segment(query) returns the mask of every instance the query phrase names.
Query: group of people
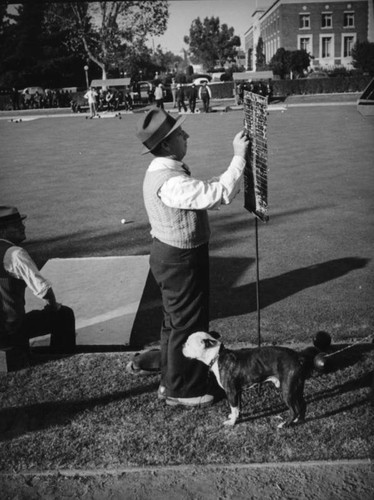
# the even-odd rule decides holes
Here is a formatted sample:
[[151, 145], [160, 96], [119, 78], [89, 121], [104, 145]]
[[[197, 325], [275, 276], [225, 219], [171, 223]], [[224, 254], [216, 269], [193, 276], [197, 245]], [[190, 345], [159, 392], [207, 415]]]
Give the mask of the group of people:
[[242, 82], [237, 85], [237, 104], [242, 104], [244, 96], [244, 91], [248, 91], [268, 98], [269, 100], [273, 95], [273, 88], [270, 82], [266, 83], [261, 81], [255, 82], [251, 80], [247, 82]]
[[99, 112], [105, 109], [109, 111], [117, 111], [120, 107], [124, 106], [124, 110], [128, 111], [133, 109], [133, 101], [130, 93], [128, 92], [123, 93], [121, 89], [109, 88], [107, 89], [100, 89], [98, 93], [98, 110]]
[[210, 108], [211, 90], [207, 83], [208, 82], [203, 82], [201, 86], [198, 89], [195, 83], [192, 83], [187, 89], [186, 94], [184, 87], [179, 83], [175, 83], [174, 78], [171, 85], [171, 89], [173, 98], [173, 108], [177, 108], [179, 113], [183, 110], [184, 112], [188, 111], [185, 101], [186, 97], [188, 100], [189, 110], [192, 114], [196, 112], [196, 105], [197, 99], [201, 100], [203, 104], [203, 109], [205, 113], [209, 112]]
[[[173, 109], [177, 108], [180, 114], [183, 110], [186, 114], [189, 110], [192, 114], [196, 112], [196, 105], [197, 99], [202, 100], [204, 112], [209, 112], [210, 106], [211, 90], [205, 81], [198, 89], [195, 83], [193, 83], [185, 89], [185, 87], [180, 83], [176, 83], [175, 78], [173, 78], [170, 88], [171, 90], [173, 101]], [[159, 108], [164, 109], [165, 96], [166, 94], [164, 86], [159, 80], [155, 80], [155, 87], [149, 90], [149, 102]], [[188, 103], [188, 107], [187, 108], [186, 99]]]
[[36, 91], [32, 93], [27, 88], [21, 93], [13, 86], [11, 93], [12, 108], [15, 110], [26, 109], [56, 108], [64, 107], [68, 107], [71, 105], [72, 93], [67, 90], [51, 89], [47, 89], [43, 92]]
[[[104, 110], [111, 111], [118, 111], [122, 106], [125, 111], [131, 111], [133, 108], [133, 101], [130, 92], [126, 90], [125, 94], [120, 90], [110, 88], [97, 90], [91, 86], [84, 95], [84, 97], [88, 102], [90, 113], [90, 118], [98, 117], [100, 112]], [[73, 109], [75, 112], [79, 110]]]

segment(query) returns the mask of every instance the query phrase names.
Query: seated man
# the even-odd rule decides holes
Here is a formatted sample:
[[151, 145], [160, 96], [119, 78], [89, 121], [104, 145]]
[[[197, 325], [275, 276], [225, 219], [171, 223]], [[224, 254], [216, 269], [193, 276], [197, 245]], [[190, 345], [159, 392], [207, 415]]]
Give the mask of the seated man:
[[107, 110], [109, 111], [113, 111], [114, 107], [115, 97], [114, 92], [110, 89], [108, 89], [105, 99], [107, 106]]
[[[19, 214], [16, 207], [0, 206], [0, 349], [6, 350], [7, 362], [9, 370], [19, 369], [28, 364], [29, 352], [29, 339], [51, 333], [51, 348], [53, 352], [72, 353], [76, 344], [75, 321], [74, 313], [69, 307], [63, 306], [57, 302], [51, 285], [40, 273], [30, 256], [19, 244], [26, 239], [24, 220], [26, 216]], [[35, 295], [47, 302], [43, 310], [37, 310], [25, 313], [25, 289], [27, 285]]]

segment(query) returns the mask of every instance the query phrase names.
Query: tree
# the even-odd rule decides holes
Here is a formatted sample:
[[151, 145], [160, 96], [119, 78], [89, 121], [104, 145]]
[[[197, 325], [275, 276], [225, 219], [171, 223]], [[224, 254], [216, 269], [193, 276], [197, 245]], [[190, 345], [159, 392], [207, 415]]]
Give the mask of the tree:
[[174, 72], [179, 65], [183, 60], [181, 56], [174, 55], [171, 51], [163, 52], [159, 44], [154, 51], [150, 54], [151, 59], [158, 68], [158, 72], [166, 72], [170, 73]]
[[274, 74], [280, 76], [281, 79], [283, 79], [289, 74], [290, 70], [290, 51], [288, 51], [283, 48], [279, 48], [270, 61], [269, 64], [270, 69], [272, 70]]
[[310, 65], [310, 61], [311, 57], [305, 50], [297, 50], [290, 52], [289, 57], [290, 70], [299, 77], [301, 77], [304, 75], [304, 71], [306, 71]]
[[145, 51], [145, 43], [148, 37], [163, 34], [166, 29], [168, 16], [168, 3], [164, 0], [150, 0], [146, 1], [115, 1], [89, 2], [74, 2], [63, 4], [49, 4], [48, 22], [51, 27], [57, 22], [70, 32], [69, 43], [69, 48], [80, 54], [85, 54], [86, 58], [101, 69], [103, 79], [106, 79], [107, 73], [111, 66], [120, 64], [124, 66], [128, 65], [130, 59]]
[[237, 54], [236, 47], [240, 47], [240, 38], [234, 35], [234, 28], [228, 28], [227, 24], [220, 25], [220, 21], [218, 17], [205, 18], [202, 23], [199, 17], [192, 22], [188, 36], [184, 36], [184, 42], [189, 45], [189, 51], [192, 55], [191, 62], [202, 63], [206, 69], [212, 69], [217, 63], [222, 67], [228, 62], [234, 62]]
[[354, 68], [357, 68], [370, 75], [374, 75], [374, 43], [366, 41], [362, 42], [357, 41], [355, 45], [352, 50], [352, 54], [353, 64]]
[[266, 60], [264, 52], [264, 45], [262, 37], [259, 37], [258, 43], [256, 47], [256, 70], [261, 70], [265, 69], [266, 65]]
[[35, 85], [51, 88], [65, 86], [73, 86], [83, 84], [84, 75], [80, 83], [79, 77], [82, 73], [82, 60], [74, 54], [69, 53], [68, 49], [64, 42], [67, 40], [67, 35], [58, 24], [48, 33], [45, 22], [46, 2], [28, 2], [16, 7], [15, 12], [11, 14], [1, 9], [0, 42], [0, 84], [4, 86], [14, 86], [20, 88]]
[[11, 16], [13, 23], [5, 21], [2, 25], [1, 61], [0, 66], [3, 84], [16, 84], [12, 81], [17, 78], [17, 83], [22, 83], [27, 77], [32, 75], [42, 48], [41, 33], [44, 8], [42, 4], [38, 4], [32, 5], [31, 3], [19, 6], [17, 14]]

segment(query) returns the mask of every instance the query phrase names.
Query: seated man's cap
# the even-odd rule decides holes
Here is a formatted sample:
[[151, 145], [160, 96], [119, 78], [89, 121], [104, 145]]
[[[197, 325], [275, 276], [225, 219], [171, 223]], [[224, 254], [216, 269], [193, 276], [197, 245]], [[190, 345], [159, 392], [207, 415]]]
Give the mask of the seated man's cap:
[[149, 153], [182, 124], [185, 120], [185, 116], [182, 116], [177, 119], [173, 118], [171, 115], [161, 108], [153, 107], [143, 116], [141, 118], [137, 124], [137, 136], [146, 148], [142, 152], [142, 154]]
[[0, 206], [0, 227], [20, 221], [26, 218], [26, 215], [21, 215], [16, 207], [8, 206]]

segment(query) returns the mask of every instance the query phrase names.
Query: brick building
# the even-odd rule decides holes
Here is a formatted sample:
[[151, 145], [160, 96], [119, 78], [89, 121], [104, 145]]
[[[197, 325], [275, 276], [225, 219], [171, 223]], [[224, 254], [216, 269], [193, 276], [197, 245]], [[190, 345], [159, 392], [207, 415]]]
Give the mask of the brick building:
[[249, 70], [256, 71], [256, 50], [260, 37], [263, 42], [263, 50], [267, 64], [280, 47], [290, 51], [303, 49], [313, 56], [311, 67], [330, 68], [338, 66], [352, 67], [351, 51], [356, 41], [373, 41], [373, 0], [306, 0], [302, 1], [292, 0], [277, 0], [270, 4], [256, 8], [252, 16], [252, 24], [245, 34], [245, 41], [246, 63]]

